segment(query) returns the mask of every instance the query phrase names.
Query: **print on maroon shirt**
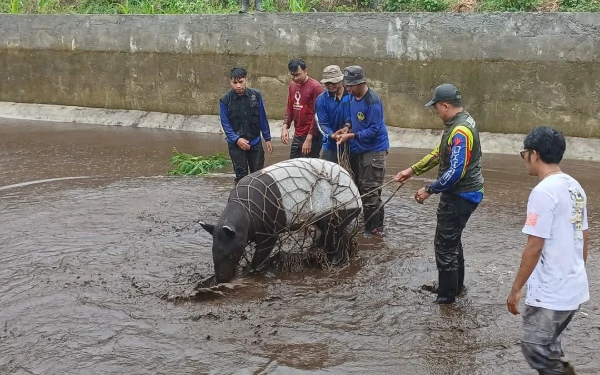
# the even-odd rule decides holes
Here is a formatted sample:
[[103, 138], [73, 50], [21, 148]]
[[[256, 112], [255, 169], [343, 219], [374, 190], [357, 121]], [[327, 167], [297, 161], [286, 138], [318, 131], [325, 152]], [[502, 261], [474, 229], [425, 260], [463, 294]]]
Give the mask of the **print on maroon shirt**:
[[311, 133], [314, 137], [319, 134], [317, 127], [314, 120], [316, 98], [323, 92], [323, 88], [320, 82], [310, 77], [307, 80], [304, 84], [299, 85], [292, 81], [289, 86], [287, 105], [284, 122], [291, 125], [293, 120], [295, 131], [295, 135], [301, 137]]

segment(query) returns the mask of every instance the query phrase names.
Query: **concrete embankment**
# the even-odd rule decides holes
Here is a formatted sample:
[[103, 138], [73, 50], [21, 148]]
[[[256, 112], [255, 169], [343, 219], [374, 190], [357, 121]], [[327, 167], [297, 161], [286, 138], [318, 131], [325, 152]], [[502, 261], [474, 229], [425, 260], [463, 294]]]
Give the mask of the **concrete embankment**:
[[[359, 64], [364, 67], [371, 87], [379, 93], [384, 103], [386, 122], [397, 137], [394, 144], [411, 147], [430, 147], [435, 142], [439, 121], [423, 105], [430, 97], [432, 88], [443, 82], [453, 82], [462, 90], [465, 106], [477, 121], [481, 132], [487, 134], [485, 148], [501, 152], [514, 152], [521, 147], [522, 135], [537, 125], [552, 125], [574, 139], [569, 142], [579, 148], [574, 158], [593, 158], [600, 132], [600, 80], [596, 79], [600, 69], [600, 14], [568, 13], [546, 14], [520, 13], [470, 14], [372, 13], [312, 13], [307, 14], [187, 15], [160, 16], [152, 15], [0, 15], [0, 101], [4, 101], [2, 116], [7, 117], [15, 108], [12, 102], [77, 107], [102, 108], [101, 113], [78, 108], [79, 112], [104, 114], [94, 122], [109, 123], [104, 117], [125, 116], [116, 122], [162, 127], [219, 130], [213, 116], [218, 115], [218, 98], [228, 87], [228, 71], [235, 65], [245, 66], [250, 73], [250, 85], [263, 91], [268, 115], [277, 124], [283, 116], [289, 79], [286, 62], [292, 57], [301, 56], [307, 61], [310, 75], [318, 78], [323, 67], [330, 64], [346, 65]], [[56, 111], [50, 106], [37, 114], [68, 120], [74, 110]], [[138, 113], [112, 110], [134, 110], [144, 114], [141, 120], [127, 120]], [[360, 17], [360, 30], [356, 29], [356, 18]]]

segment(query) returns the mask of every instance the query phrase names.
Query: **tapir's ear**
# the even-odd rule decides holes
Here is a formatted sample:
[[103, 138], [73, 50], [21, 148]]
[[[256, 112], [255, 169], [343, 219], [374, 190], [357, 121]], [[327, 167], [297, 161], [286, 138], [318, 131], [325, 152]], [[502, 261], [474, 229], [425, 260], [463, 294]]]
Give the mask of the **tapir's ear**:
[[215, 226], [210, 224], [207, 224], [203, 222], [199, 222], [199, 223], [209, 234], [213, 235]]
[[223, 226], [223, 230], [230, 236], [234, 236], [236, 233], [235, 234], [235, 229], [230, 226]]

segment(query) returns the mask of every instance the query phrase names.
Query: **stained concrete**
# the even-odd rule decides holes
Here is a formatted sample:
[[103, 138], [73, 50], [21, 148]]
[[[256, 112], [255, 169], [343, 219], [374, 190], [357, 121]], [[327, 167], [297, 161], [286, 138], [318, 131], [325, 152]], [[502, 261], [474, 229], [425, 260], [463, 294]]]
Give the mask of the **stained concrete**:
[[600, 14], [550, 14], [506, 13], [484, 14], [317, 13], [312, 14], [182, 15], [164, 16], [0, 15], [0, 101], [38, 103], [162, 112], [186, 115], [217, 115], [218, 98], [228, 87], [227, 74], [233, 65], [244, 65], [251, 74], [250, 85], [263, 91], [269, 117], [279, 119], [283, 117], [289, 79], [286, 66], [290, 57], [301, 56], [307, 61], [311, 75], [318, 78], [323, 67], [330, 64], [363, 66], [371, 85], [383, 98], [386, 121], [389, 126], [416, 129], [435, 128], [437, 119], [422, 105], [429, 99], [432, 88], [443, 82], [454, 82], [462, 91], [467, 109], [473, 114], [482, 132], [503, 133], [525, 133], [535, 126], [543, 124], [557, 127], [570, 137], [600, 137], [600, 82], [596, 78], [599, 72], [600, 36]]
[[[41, 124], [68, 123], [174, 130], [202, 133], [216, 133], [222, 135], [222, 143], [226, 142], [221, 126], [219, 117], [212, 115], [185, 115], [133, 110], [121, 110], [57, 105], [0, 102], [0, 119], [11, 119], [40, 121]], [[433, 129], [411, 129], [396, 127], [388, 127], [388, 133], [391, 147], [398, 147], [424, 149], [424, 153], [436, 147], [440, 140], [442, 124], [439, 119], [436, 123], [432, 123]], [[518, 134], [504, 134], [485, 132], [480, 132], [482, 151], [486, 154], [507, 154], [516, 156], [523, 146], [524, 135]], [[600, 156], [597, 151], [600, 147], [600, 138], [591, 138], [567, 137], [567, 149], [564, 156], [565, 159], [600, 161]], [[281, 132], [282, 120], [269, 119], [270, 130], [274, 143], [278, 143]], [[292, 127], [290, 135], [294, 133]]]

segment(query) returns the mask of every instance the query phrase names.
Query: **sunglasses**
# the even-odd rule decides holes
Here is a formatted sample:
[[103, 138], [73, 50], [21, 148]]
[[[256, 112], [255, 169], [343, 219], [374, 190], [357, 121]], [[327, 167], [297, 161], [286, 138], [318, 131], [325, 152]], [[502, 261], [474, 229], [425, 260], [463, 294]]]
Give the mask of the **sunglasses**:
[[531, 152], [534, 150], [530, 150], [526, 149], [519, 152], [519, 153], [522, 159], [526, 158], [525, 157], [525, 155], [527, 152]]

